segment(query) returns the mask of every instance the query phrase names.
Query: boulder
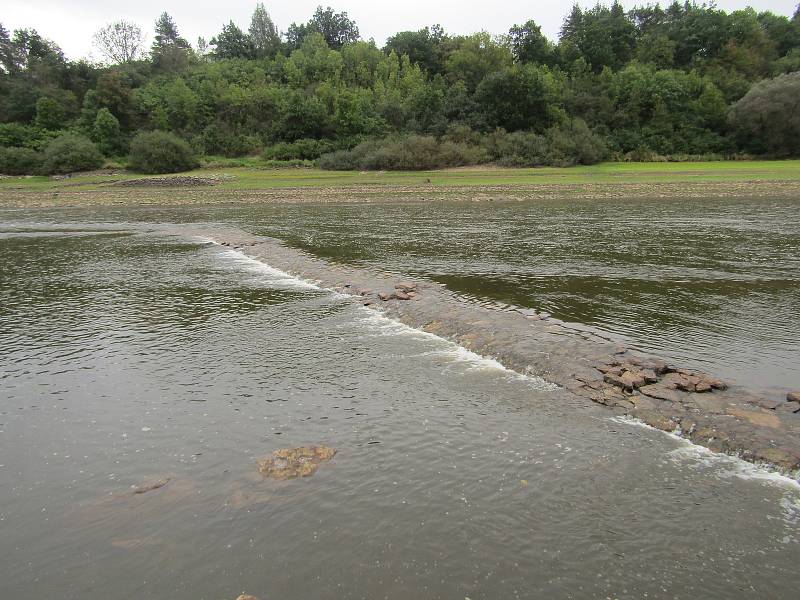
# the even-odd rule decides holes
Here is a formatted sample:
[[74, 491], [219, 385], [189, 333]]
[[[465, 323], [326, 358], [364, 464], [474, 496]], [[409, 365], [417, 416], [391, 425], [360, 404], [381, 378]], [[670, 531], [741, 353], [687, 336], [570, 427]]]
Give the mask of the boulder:
[[417, 284], [410, 282], [401, 282], [395, 285], [395, 289], [400, 290], [404, 292], [415, 291], [417, 288]]
[[249, 594], [242, 594], [236, 599], [239, 600], [259, 600], [258, 598]]
[[381, 301], [387, 301], [391, 299], [395, 298], [395, 294], [387, 292], [380, 292], [378, 295]]
[[398, 289], [395, 293], [394, 296], [396, 299], [404, 301], [411, 300], [412, 298], [409, 294], [403, 291]]
[[800, 391], [794, 391], [796, 392], [791, 392], [787, 394], [786, 400], [790, 402], [793, 402], [800, 403]]
[[321, 463], [329, 461], [336, 455], [336, 449], [320, 446], [311, 446], [288, 449], [283, 449], [273, 452], [271, 456], [257, 460], [260, 473], [266, 478], [285, 480], [311, 476], [315, 474]]

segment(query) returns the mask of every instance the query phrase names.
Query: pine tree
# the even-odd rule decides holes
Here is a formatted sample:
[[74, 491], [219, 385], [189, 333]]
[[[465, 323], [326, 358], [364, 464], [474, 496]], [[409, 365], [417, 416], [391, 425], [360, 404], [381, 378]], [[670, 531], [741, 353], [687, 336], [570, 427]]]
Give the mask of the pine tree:
[[187, 67], [189, 60], [191, 47], [185, 39], [180, 36], [176, 24], [170, 15], [164, 11], [157, 20], [155, 26], [155, 38], [151, 50], [151, 55], [154, 66], [158, 69], [166, 71], [172, 71]]
[[258, 3], [252, 17], [249, 29], [249, 35], [257, 58], [271, 57], [275, 55], [280, 51], [281, 45], [280, 35], [276, 27], [269, 14], [266, 10], [263, 3]]

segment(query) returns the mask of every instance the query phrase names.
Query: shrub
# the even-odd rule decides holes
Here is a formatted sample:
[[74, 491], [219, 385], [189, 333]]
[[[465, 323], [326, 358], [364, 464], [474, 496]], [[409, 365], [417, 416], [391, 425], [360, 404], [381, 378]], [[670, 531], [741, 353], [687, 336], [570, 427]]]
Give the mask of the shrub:
[[222, 123], [210, 123], [197, 138], [193, 145], [199, 151], [206, 154], [220, 155], [230, 158], [236, 158], [250, 155], [256, 152], [264, 145], [257, 135], [247, 134], [228, 124]]
[[729, 115], [729, 121], [742, 149], [774, 156], [800, 156], [800, 112], [797, 108], [797, 99], [800, 95], [800, 72], [780, 76], [774, 79], [762, 81], [754, 85], [747, 94], [732, 106]]
[[282, 161], [295, 160], [314, 160], [318, 158], [323, 154], [330, 153], [335, 149], [333, 142], [326, 140], [304, 139], [300, 139], [294, 142], [281, 142], [265, 149], [263, 154], [264, 160], [278, 160]]
[[600, 162], [609, 156], [609, 149], [605, 140], [591, 131], [584, 121], [580, 119], [574, 119], [569, 123], [549, 129], [547, 133], [547, 139], [549, 147], [548, 154], [548, 164], [555, 166], [571, 166], [577, 164], [590, 165]]
[[42, 170], [46, 174], [61, 174], [95, 169], [103, 165], [103, 156], [94, 144], [88, 139], [82, 136], [73, 134], [65, 134], [56, 138], [48, 145], [44, 151]]
[[326, 170], [339, 171], [356, 170], [359, 168], [357, 159], [353, 151], [347, 150], [342, 150], [322, 155], [318, 161], [318, 166], [322, 169]]
[[38, 151], [42, 150], [55, 138], [59, 135], [57, 132], [49, 131], [45, 131], [29, 125], [25, 125], [17, 123], [0, 123], [0, 147], [23, 147]]
[[108, 156], [119, 156], [125, 152], [125, 138], [121, 131], [120, 124], [117, 118], [106, 108], [102, 108], [98, 112], [93, 125], [93, 136], [99, 147], [104, 154]]
[[6, 148], [0, 147], [0, 174], [9, 175], [31, 175], [36, 174], [41, 170], [42, 159], [40, 154], [28, 148], [16, 147], [10, 147]]
[[533, 167], [547, 164], [548, 150], [548, 144], [545, 137], [531, 132], [516, 132], [509, 134], [500, 128], [486, 137], [484, 144], [491, 158], [501, 165], [513, 167]]
[[133, 171], [150, 174], [171, 173], [190, 170], [200, 166], [191, 148], [187, 142], [171, 133], [162, 131], [141, 132], [133, 138], [130, 145], [129, 168]]
[[488, 161], [489, 155], [482, 147], [449, 141], [441, 142], [430, 136], [411, 136], [363, 142], [350, 151], [340, 151], [323, 155], [318, 162], [322, 169], [334, 170], [423, 170], [483, 163]]

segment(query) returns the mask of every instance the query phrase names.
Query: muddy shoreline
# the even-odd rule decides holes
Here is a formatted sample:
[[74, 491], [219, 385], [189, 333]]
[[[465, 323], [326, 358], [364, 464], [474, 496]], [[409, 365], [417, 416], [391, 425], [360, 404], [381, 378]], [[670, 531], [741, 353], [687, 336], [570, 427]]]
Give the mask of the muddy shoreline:
[[423, 202], [457, 200], [475, 202], [548, 200], [567, 199], [580, 200], [635, 199], [702, 199], [748, 197], [781, 198], [800, 196], [800, 181], [793, 180], [644, 183], [591, 183], [472, 185], [366, 184], [345, 186], [313, 185], [298, 187], [278, 187], [266, 189], [232, 189], [219, 186], [223, 179], [195, 186], [182, 186], [167, 182], [171, 178], [162, 178], [166, 183], [127, 185], [122, 179], [92, 184], [92, 189], [79, 189], [79, 182], [51, 189], [36, 190], [22, 186], [0, 188], [0, 209], [114, 206], [163, 206], [249, 204], [269, 203], [384, 202]]
[[232, 249], [292, 275], [351, 296], [353, 300], [412, 327], [446, 338], [476, 353], [494, 359], [511, 370], [556, 384], [571, 394], [607, 407], [611, 414], [634, 418], [658, 429], [677, 434], [712, 451], [734, 455], [751, 462], [766, 465], [796, 479], [800, 479], [800, 404], [757, 394], [741, 386], [731, 386], [709, 374], [686, 370], [655, 357], [635, 353], [623, 346], [531, 310], [499, 310], [462, 301], [442, 285], [424, 281], [407, 281], [391, 275], [330, 263], [287, 246], [278, 240], [257, 236], [235, 229], [211, 229], [191, 226], [180, 230]]

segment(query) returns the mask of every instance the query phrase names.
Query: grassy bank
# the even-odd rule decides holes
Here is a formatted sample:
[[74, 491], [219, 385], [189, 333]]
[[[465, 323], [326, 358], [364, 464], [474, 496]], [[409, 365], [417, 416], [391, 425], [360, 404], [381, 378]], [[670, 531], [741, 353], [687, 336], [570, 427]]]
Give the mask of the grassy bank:
[[[532, 186], [540, 185], [633, 184], [727, 182], [800, 181], [800, 160], [776, 161], [665, 163], [607, 163], [591, 166], [525, 169], [476, 167], [434, 171], [408, 172], [338, 172], [315, 169], [263, 169], [255, 167], [212, 167], [181, 174], [197, 177], [222, 176], [214, 188], [229, 190], [251, 190], [293, 188], [317, 188], [367, 186]], [[45, 177], [7, 178], [0, 180], [0, 191], [18, 191], [93, 190], [106, 189], [120, 180], [145, 179], [150, 177], [120, 172], [116, 173], [95, 173], [60, 179]]]

